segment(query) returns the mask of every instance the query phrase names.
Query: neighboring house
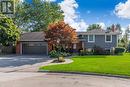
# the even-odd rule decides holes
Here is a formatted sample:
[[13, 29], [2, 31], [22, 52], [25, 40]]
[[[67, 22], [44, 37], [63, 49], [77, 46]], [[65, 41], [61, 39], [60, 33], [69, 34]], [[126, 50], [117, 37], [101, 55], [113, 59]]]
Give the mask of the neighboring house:
[[[118, 36], [121, 34], [117, 32], [107, 32], [104, 30], [91, 30], [93, 31], [83, 32], [79, 32], [77, 33], [79, 38], [79, 41], [76, 43], [72, 45], [73, 49], [73, 50], [77, 50], [78, 51], [82, 49], [93, 49], [93, 48], [95, 45], [107, 50], [109, 50], [114, 47], [117, 47], [118, 45]], [[18, 43], [17, 44], [16, 49], [16, 53], [19, 54], [32, 54], [36, 55], [36, 54], [40, 55], [38, 54], [44, 55], [48, 55], [48, 44], [45, 40], [45, 33], [43, 32], [29, 32], [31, 33], [26, 33], [22, 34], [20, 39]]]
[[22, 34], [18, 43], [16, 47], [16, 53], [19, 54], [24, 54], [39, 55], [48, 55], [48, 45], [46, 41], [45, 43], [45, 33], [43, 32], [29, 32], [31, 33], [26, 33]]
[[118, 38], [120, 34], [119, 32], [111, 32], [103, 30], [99, 30], [95, 29], [96, 30], [92, 30], [87, 32], [78, 32], [79, 42], [78, 46], [76, 47], [79, 49], [92, 49], [95, 45], [100, 47], [104, 49], [105, 50], [109, 50], [114, 47], [117, 47], [118, 45]]

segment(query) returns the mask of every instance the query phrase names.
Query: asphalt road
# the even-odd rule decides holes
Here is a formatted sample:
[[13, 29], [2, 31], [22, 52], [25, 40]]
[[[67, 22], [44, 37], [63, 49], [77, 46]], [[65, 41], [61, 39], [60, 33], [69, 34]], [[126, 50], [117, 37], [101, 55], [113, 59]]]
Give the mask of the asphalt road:
[[34, 56], [26, 55], [19, 56], [15, 55], [9, 55], [5, 56], [1, 56], [0, 59], [0, 68], [9, 67], [17, 67], [25, 65], [31, 65], [42, 62], [46, 62], [48, 59], [48, 57], [47, 56], [33, 55]]
[[14, 73], [6, 73], [5, 76], [3, 72], [3, 74], [0, 74], [0, 87], [130, 87], [130, 79], [117, 78], [111, 77], [98, 76], [84, 75], [68, 74], [59, 74], [53, 73], [49, 74], [45, 73], [20, 73], [16, 72], [18, 73], [12, 72]]

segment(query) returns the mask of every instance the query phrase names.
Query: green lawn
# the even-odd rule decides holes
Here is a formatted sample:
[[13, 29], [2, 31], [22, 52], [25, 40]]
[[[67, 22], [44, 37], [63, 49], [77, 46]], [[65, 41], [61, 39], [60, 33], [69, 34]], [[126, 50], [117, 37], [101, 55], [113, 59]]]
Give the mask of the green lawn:
[[54, 65], [42, 67], [41, 66], [40, 70], [58, 71], [71, 72], [88, 72], [95, 73], [108, 74], [119, 75], [123, 75], [130, 76], [130, 54], [123, 54], [125, 55], [120, 56], [122, 55], [118, 56], [79, 56], [71, 58], [75, 61], [74, 62], [70, 64], [58, 65]]

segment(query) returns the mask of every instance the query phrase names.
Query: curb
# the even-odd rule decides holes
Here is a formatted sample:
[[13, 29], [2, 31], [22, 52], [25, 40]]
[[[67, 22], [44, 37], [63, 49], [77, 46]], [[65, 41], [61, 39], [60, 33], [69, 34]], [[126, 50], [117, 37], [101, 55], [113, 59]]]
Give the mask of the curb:
[[88, 75], [99, 76], [112, 77], [119, 78], [130, 79], [130, 76], [117, 75], [107, 74], [102, 74], [96, 73], [82, 72], [66, 72], [62, 71], [64, 72], [60, 71], [50, 71], [44, 70], [40, 70], [37, 72], [46, 73], [55, 73], [68, 74], [75, 74], [84, 75]]

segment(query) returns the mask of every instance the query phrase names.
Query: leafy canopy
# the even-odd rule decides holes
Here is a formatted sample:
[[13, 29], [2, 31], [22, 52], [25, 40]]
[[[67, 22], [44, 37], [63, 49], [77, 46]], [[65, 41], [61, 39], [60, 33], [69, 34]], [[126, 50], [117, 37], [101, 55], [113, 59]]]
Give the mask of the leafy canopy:
[[11, 44], [9, 43], [16, 42], [19, 38], [20, 32], [16, 25], [14, 24], [11, 18], [7, 18], [7, 17], [1, 14], [0, 15], [0, 43], [5, 46]]
[[63, 19], [62, 11], [61, 11], [60, 7], [57, 3], [51, 2], [46, 2], [42, 0], [32, 0], [32, 3], [30, 3], [24, 2], [16, 5], [15, 21], [15, 22], [18, 26], [24, 30], [29, 31], [38, 31], [47, 30], [47, 28], [49, 24], [59, 20]]
[[109, 27], [107, 27], [107, 30], [112, 31], [117, 31], [122, 32], [122, 29], [120, 28], [122, 28], [120, 24], [113, 24]]
[[93, 25], [89, 25], [87, 29], [87, 31], [90, 31], [96, 29], [101, 29], [102, 27], [98, 24], [91, 24]]

